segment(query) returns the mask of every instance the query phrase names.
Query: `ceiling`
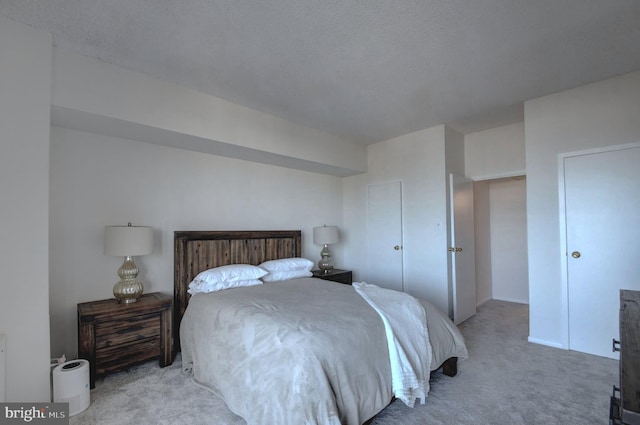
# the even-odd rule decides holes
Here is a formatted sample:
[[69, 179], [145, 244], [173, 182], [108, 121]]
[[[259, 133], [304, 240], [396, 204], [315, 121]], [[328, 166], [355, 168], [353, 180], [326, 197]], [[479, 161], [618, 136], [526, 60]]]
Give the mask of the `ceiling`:
[[0, 0], [0, 15], [52, 32], [56, 46], [182, 85], [307, 126], [331, 132], [364, 144], [384, 140], [443, 123], [467, 133], [523, 120], [523, 101], [640, 69], [640, 1], [634, 0], [300, 0]]

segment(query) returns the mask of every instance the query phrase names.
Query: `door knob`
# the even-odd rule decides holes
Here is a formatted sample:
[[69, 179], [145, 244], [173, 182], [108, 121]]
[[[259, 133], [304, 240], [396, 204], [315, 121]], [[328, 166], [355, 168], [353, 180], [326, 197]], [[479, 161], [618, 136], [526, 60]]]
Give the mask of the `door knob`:
[[577, 258], [576, 259], [581, 257], [581, 253], [578, 251], [573, 251], [575, 252], [571, 252], [573, 253], [571, 254], [573, 258]]
[[455, 252], [462, 252], [462, 248], [455, 248]]
[[399, 245], [395, 245], [394, 247], [394, 251], [395, 249], [396, 251], [400, 249], [400, 246]]

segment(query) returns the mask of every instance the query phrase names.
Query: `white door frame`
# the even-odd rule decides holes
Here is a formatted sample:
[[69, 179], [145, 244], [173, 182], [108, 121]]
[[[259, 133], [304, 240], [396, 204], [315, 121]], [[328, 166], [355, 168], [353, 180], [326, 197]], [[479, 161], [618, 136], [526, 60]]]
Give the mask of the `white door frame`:
[[563, 319], [561, 324], [561, 333], [564, 337], [560, 348], [569, 349], [569, 288], [568, 265], [568, 254], [567, 239], [566, 216], [565, 191], [564, 165], [565, 159], [580, 156], [636, 148], [640, 147], [640, 142], [628, 144], [607, 146], [572, 152], [558, 154], [558, 171], [559, 203], [560, 244], [561, 288], [561, 303], [563, 311]]

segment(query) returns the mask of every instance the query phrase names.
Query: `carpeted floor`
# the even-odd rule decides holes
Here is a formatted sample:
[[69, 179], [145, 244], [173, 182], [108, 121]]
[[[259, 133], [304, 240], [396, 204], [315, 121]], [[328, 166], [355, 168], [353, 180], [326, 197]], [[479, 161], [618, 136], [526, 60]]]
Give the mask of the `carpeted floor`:
[[[429, 396], [425, 405], [418, 405], [412, 410], [396, 399], [372, 421], [372, 425], [409, 425], [444, 424], [448, 425], [517, 424], [571, 425], [608, 424], [608, 406], [612, 385], [618, 383], [618, 361], [528, 343], [528, 306], [500, 301], [489, 301], [480, 307], [478, 313], [460, 326], [468, 346], [470, 358], [459, 363], [459, 374], [451, 379], [438, 372], [433, 374]], [[111, 425], [140, 424], [238, 425], [246, 423], [230, 412], [220, 398], [196, 385], [181, 372], [179, 355], [173, 365], [162, 369], [153, 361], [126, 372], [112, 375], [97, 383], [91, 394], [91, 405], [87, 410], [71, 418], [70, 425], [89, 424]]]

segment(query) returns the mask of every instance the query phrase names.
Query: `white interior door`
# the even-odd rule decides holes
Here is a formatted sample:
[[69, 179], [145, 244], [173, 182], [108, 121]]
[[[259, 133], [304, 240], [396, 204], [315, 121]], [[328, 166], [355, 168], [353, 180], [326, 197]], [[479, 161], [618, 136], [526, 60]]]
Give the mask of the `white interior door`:
[[640, 227], [638, 223], [640, 207], [640, 147], [574, 156], [564, 158], [564, 175], [565, 197], [569, 326], [569, 349], [617, 359], [617, 353], [612, 353], [612, 338], [619, 338], [619, 289], [640, 289]]
[[473, 197], [473, 182], [468, 178], [450, 173], [449, 190], [450, 188], [451, 212], [450, 239], [452, 244], [449, 248], [449, 254], [451, 258], [451, 271], [453, 294], [453, 320], [457, 325], [472, 316], [476, 313], [475, 249], [474, 234]]
[[389, 183], [377, 184], [368, 186], [368, 209], [367, 222], [368, 244], [368, 282], [383, 287], [400, 291], [404, 290], [403, 281], [402, 234], [402, 191], [401, 182], [393, 182]]

